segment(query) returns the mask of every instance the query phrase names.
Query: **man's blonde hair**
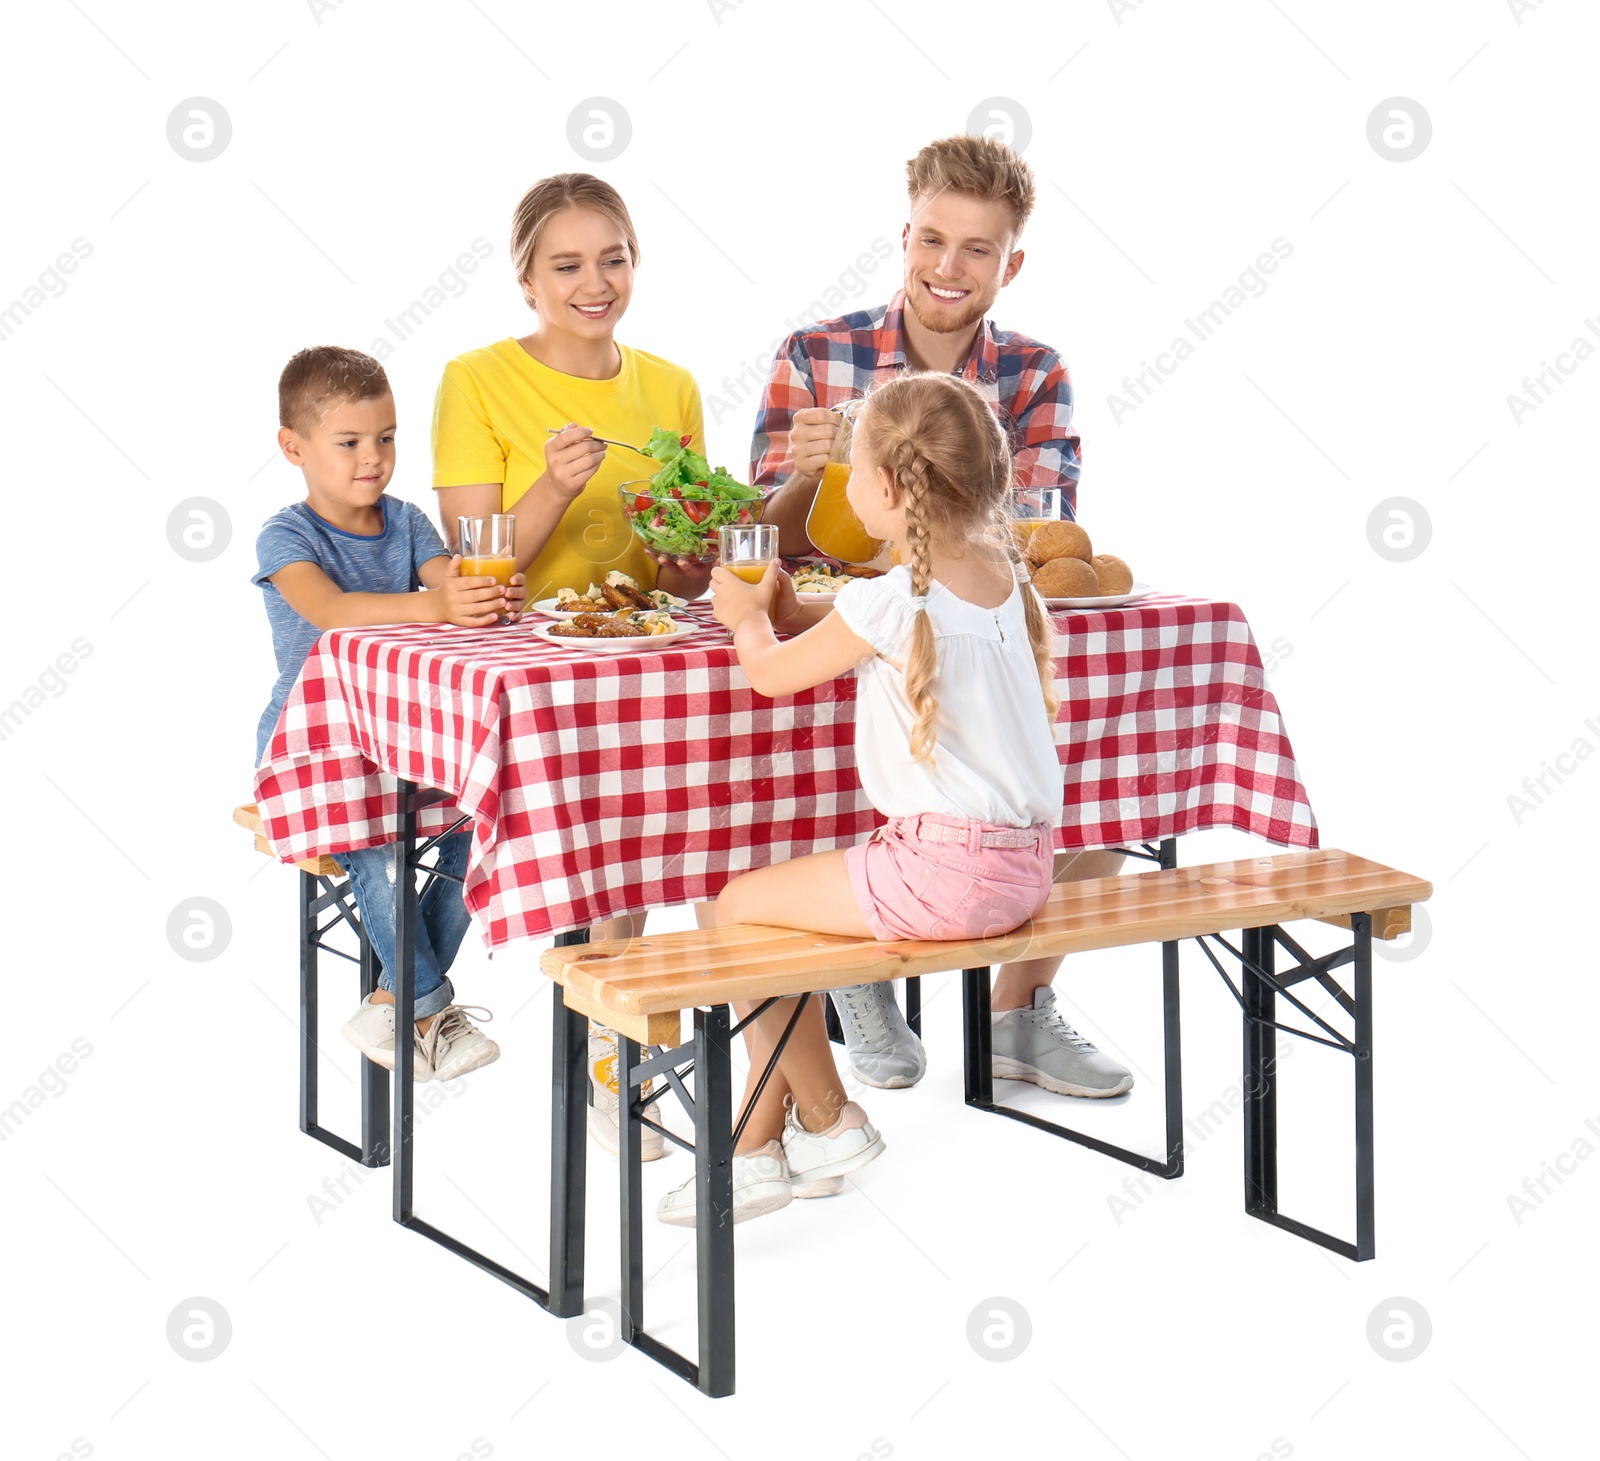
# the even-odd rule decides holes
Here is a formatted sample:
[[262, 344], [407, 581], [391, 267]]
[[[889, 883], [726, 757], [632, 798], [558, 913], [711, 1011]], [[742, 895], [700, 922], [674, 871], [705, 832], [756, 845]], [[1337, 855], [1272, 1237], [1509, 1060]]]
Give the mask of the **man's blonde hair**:
[[919, 199], [948, 191], [1004, 204], [1012, 219], [1013, 239], [1019, 237], [1035, 203], [1035, 184], [1031, 166], [1006, 144], [990, 136], [955, 135], [929, 143], [907, 162], [908, 195], [914, 207]]
[[612, 185], [591, 174], [573, 172], [553, 175], [534, 184], [520, 201], [514, 213], [511, 230], [510, 250], [518, 281], [530, 306], [535, 305], [528, 292], [528, 281], [539, 241], [545, 228], [554, 216], [568, 208], [585, 208], [605, 216], [618, 227], [633, 264], [639, 262], [639, 246], [633, 223], [621, 196]]

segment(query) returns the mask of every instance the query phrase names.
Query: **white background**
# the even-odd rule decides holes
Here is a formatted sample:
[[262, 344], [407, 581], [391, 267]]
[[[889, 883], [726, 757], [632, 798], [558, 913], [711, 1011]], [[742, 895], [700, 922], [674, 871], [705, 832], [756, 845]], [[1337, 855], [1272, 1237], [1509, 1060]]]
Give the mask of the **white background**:
[[[0, 1050], [0, 1108], [80, 1040], [93, 1050], [0, 1144], [6, 1219], [7, 1455], [104, 1457], [581, 1455], [1218, 1457], [1572, 1454], [1592, 1377], [1600, 1096], [1591, 1050], [1597, 1003], [1582, 911], [1600, 766], [1578, 759], [1519, 813], [1507, 799], [1577, 741], [1600, 747], [1588, 590], [1595, 538], [1592, 359], [1518, 422], [1506, 400], [1600, 315], [1593, 236], [1595, 14], [1575, 1], [1430, 3], [850, 4], [425, 4], [120, 5], [87, 0], [7, 13], [0, 305], [21, 295], [78, 238], [93, 250], [0, 344], [13, 517], [1, 704], [45, 680], [43, 701], [7, 733], [9, 1017]], [[912, 1093], [866, 1093], [891, 1150], [846, 1193], [739, 1229], [740, 1393], [712, 1404], [639, 1355], [586, 1362], [561, 1323], [392, 1222], [381, 1174], [312, 1209], [346, 1164], [294, 1129], [294, 878], [257, 855], [227, 813], [248, 796], [254, 728], [274, 671], [251, 569], [256, 526], [302, 488], [274, 451], [276, 375], [295, 348], [324, 341], [362, 348], [480, 237], [494, 255], [387, 359], [401, 414], [397, 493], [430, 506], [427, 419], [445, 360], [531, 326], [505, 259], [511, 208], [538, 176], [590, 165], [568, 144], [568, 114], [597, 95], [630, 114], [631, 144], [598, 170], [622, 188], [640, 230], [643, 260], [622, 338], [691, 367], [707, 395], [712, 456], [743, 461], [751, 406], [715, 418], [709, 400], [904, 216], [903, 160], [998, 95], [1029, 122], [1039, 193], [1023, 270], [994, 317], [1060, 348], [1075, 378], [1085, 463], [1079, 513], [1098, 543], [1157, 586], [1238, 601], [1252, 620], [1326, 843], [1432, 878], [1431, 937], [1416, 959], [1377, 961], [1378, 1259], [1352, 1265], [1242, 1215], [1238, 1115], [1191, 1144], [1186, 1178], [1124, 1190], [1132, 1169], [960, 1105], [958, 986], [929, 980], [930, 1077]], [[494, 1007], [504, 1055], [423, 1124], [419, 1212], [542, 1278], [548, 991], [528, 948], [487, 961], [471, 941], [456, 969], [461, 997]], [[1146, 950], [1082, 959], [1061, 981], [1072, 1019], [1141, 1072], [1121, 1109], [1064, 1114], [1153, 1150], [1159, 1128], [1156, 954]], [[1284, 1208], [1349, 1232], [1349, 1073], [1343, 1057], [1302, 1044], [1286, 1062]], [[1194, 951], [1185, 952], [1186, 1097], [1196, 1114], [1239, 1081], [1239, 1017]], [[1147, 402], [1116, 420], [1108, 398], [1279, 237], [1293, 255]], [[651, 1224], [651, 1327], [689, 1348], [693, 1287], [682, 1233]], [[337, 969], [326, 985], [325, 1119], [350, 1131], [353, 1063], [336, 1036], [354, 981]], [[227, 1310], [233, 1340], [212, 1362], [186, 1363], [165, 1339], [168, 1313], [194, 1295]], [[1421, 103], [1433, 138], [1414, 161], [1393, 162], [1368, 143], [1368, 114], [1394, 96]], [[191, 496], [224, 505], [230, 545], [199, 565], [169, 546], [168, 514]], [[168, 145], [168, 113], [198, 95], [228, 112], [231, 143], [203, 164]], [[1432, 1317], [1428, 1349], [1396, 1364], [1367, 1342], [1368, 1314], [1398, 1296]], [[1028, 1311], [1029, 1347], [1000, 1364], [968, 1345], [968, 1314], [994, 1296]], [[210, 963], [171, 950], [167, 917], [199, 896], [224, 906], [232, 938]], [[1422, 505], [1432, 540], [1405, 563], [1374, 551], [1367, 520], [1391, 496]], [[590, 1293], [615, 1294], [612, 1169], [594, 1154]], [[1184, 862], [1242, 855], [1260, 844], [1222, 832], [1187, 839]], [[1563, 1153], [1570, 1172], [1515, 1214], [1507, 1200]], [[864, 308], [894, 287], [894, 263], [845, 290]], [[647, 1203], [689, 1171], [682, 1154], [647, 1170]], [[70, 675], [45, 673], [80, 638]]]

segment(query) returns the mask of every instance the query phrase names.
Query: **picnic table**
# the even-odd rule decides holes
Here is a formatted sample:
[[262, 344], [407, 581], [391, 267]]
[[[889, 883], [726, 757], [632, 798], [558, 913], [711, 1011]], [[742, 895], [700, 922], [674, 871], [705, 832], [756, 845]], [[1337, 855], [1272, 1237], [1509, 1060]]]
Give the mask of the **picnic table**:
[[[302, 1129], [338, 1145], [309, 1122], [319, 910], [346, 895], [312, 860], [394, 841], [397, 878], [425, 866], [418, 849], [459, 823], [473, 832], [464, 895], [489, 947], [554, 935], [558, 968], [562, 945], [587, 941], [590, 924], [619, 914], [710, 899], [743, 870], [864, 840], [881, 819], [863, 796], [854, 764], [854, 681], [851, 676], [775, 701], [751, 691], [726, 634], [702, 603], [680, 611], [694, 631], [661, 647], [642, 639], [619, 654], [537, 638], [526, 623], [484, 629], [407, 625], [328, 631], [312, 650], [265, 751], [255, 779], [261, 829], [279, 859], [302, 865]], [[1317, 848], [1318, 830], [1248, 623], [1235, 604], [1160, 594], [1127, 606], [1053, 613], [1063, 807], [1056, 849], [1123, 848], [1172, 870], [1178, 835], [1210, 826], [1244, 829], [1286, 847]], [[725, 1004], [696, 1012], [692, 1043], [651, 1053], [632, 1022], [617, 1038], [628, 1091], [621, 1187], [627, 1341], [712, 1395], [733, 1390], [732, 1241], [724, 1223], [697, 1230], [701, 1356], [696, 1363], [655, 1339], [639, 1322], [639, 1082], [686, 1059], [695, 1071], [696, 1183], [708, 1211], [731, 1203], [728, 1044], [736, 1031]], [[562, 1317], [584, 1310], [586, 1016], [572, 987], [552, 1004], [549, 1290], [420, 1218], [414, 1210], [415, 1137], [411, 1042], [397, 1042], [393, 1105], [394, 1217]], [[1371, 1101], [1368, 1051], [1371, 915], [1351, 915], [1357, 971], [1356, 1032], [1340, 1046], [1357, 1057], [1358, 1238], [1352, 1245], [1277, 1212], [1274, 1099], [1263, 1033], [1273, 1027], [1272, 929], [1247, 929], [1243, 950], [1247, 1064], [1260, 1073], [1246, 1155], [1252, 1214], [1356, 1258], [1371, 1257]], [[1170, 1179], [1183, 1172], [1177, 934], [1162, 932], [1165, 1148], [1153, 1158], [993, 1101], [987, 1047], [989, 970], [965, 968], [967, 1100]], [[396, 1022], [411, 1021], [413, 916], [402, 909], [396, 940]], [[364, 1092], [362, 1158], [379, 1164], [388, 1152], [379, 1091]], [[1304, 956], [1304, 969], [1322, 979], [1337, 958]], [[907, 1019], [917, 1028], [916, 978], [907, 977]], [[363, 988], [372, 982], [370, 950], [363, 935]]]

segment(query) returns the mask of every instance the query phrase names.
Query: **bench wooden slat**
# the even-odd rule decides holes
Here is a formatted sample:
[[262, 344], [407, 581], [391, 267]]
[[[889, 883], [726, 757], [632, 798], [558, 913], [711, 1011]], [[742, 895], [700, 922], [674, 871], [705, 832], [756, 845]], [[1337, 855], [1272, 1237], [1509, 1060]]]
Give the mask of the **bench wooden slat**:
[[[264, 833], [264, 826], [257, 804], [244, 804], [234, 808], [232, 814], [233, 822], [254, 832], [256, 851], [275, 858], [277, 854]], [[320, 877], [343, 877], [343, 869], [334, 857], [324, 855], [298, 861], [295, 865], [298, 869]]]
[[851, 937], [747, 926], [648, 936], [641, 939], [549, 949], [541, 959], [542, 970], [565, 987], [568, 1005], [638, 1037], [649, 1017], [691, 1008], [963, 968], [1310, 919], [1346, 919], [1354, 912], [1403, 909], [1432, 895], [1427, 881], [1334, 848], [1060, 884], [1039, 916], [1013, 933], [987, 940], [943, 943], [884, 943]]

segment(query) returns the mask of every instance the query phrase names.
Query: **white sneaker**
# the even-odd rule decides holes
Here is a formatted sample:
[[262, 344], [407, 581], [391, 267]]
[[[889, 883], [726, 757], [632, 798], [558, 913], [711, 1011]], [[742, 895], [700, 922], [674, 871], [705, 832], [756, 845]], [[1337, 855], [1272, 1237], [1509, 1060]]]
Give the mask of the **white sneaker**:
[[497, 1043], [482, 1033], [467, 1016], [466, 1009], [471, 1008], [486, 1023], [493, 1018], [491, 1012], [475, 1007], [465, 1007], [452, 1004], [437, 1014], [426, 1033], [418, 1036], [418, 1048], [431, 1068], [434, 1080], [450, 1080], [495, 1061], [501, 1053]]
[[[395, 1060], [394, 1037], [395, 1023], [394, 1004], [376, 1003], [370, 995], [363, 1000], [356, 1013], [342, 1027], [342, 1035], [369, 1059], [386, 1070], [393, 1071]], [[421, 1035], [415, 1037], [413, 1067], [413, 1084], [422, 1083], [434, 1079], [435, 1073]]]
[[821, 1132], [809, 1132], [796, 1118], [793, 1096], [787, 1097], [782, 1145], [796, 1198], [830, 1197], [841, 1190], [843, 1176], [871, 1162], [885, 1150], [883, 1138], [857, 1103], [847, 1101], [833, 1125]]
[[[774, 1140], [746, 1155], [735, 1155], [732, 1164], [733, 1223], [737, 1224], [788, 1206], [793, 1196], [789, 1170], [781, 1143]], [[657, 1208], [658, 1220], [672, 1225], [692, 1227], [697, 1223], [695, 1177], [691, 1177], [661, 1198]]]
[[[590, 1136], [613, 1158], [620, 1153], [620, 1084], [616, 1069], [618, 1054], [617, 1036], [614, 1031], [591, 1022], [588, 1040], [589, 1075], [592, 1097], [587, 1123]], [[666, 1155], [665, 1141], [660, 1133], [648, 1126], [641, 1126], [641, 1161], [653, 1161]], [[661, 1122], [660, 1106], [651, 1102], [644, 1109], [644, 1114], [650, 1121]], [[648, 1097], [652, 1083], [646, 1082], [643, 1093]]]
[[891, 983], [879, 982], [837, 989], [830, 992], [845, 1038], [848, 1062], [856, 1077], [866, 1084], [883, 1090], [914, 1086], [926, 1071], [926, 1059], [921, 1040], [910, 1029], [896, 1003]]

